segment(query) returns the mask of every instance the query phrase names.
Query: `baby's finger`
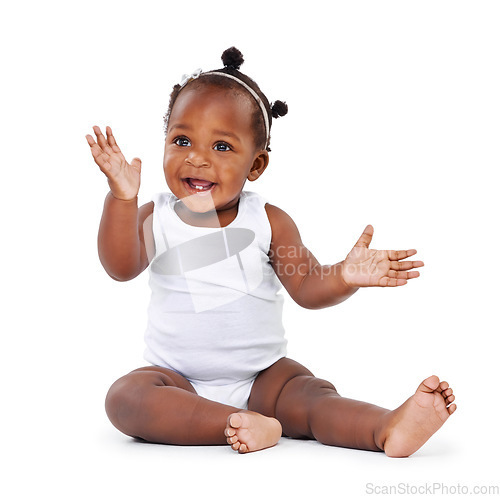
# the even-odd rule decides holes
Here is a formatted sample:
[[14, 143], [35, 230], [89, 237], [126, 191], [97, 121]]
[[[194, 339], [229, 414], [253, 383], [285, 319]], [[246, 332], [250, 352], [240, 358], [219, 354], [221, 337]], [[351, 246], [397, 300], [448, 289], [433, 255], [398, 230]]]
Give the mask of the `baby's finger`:
[[367, 225], [362, 234], [356, 243], [354, 247], [363, 247], [368, 248], [372, 240], [374, 230], [372, 225]]
[[87, 133], [86, 138], [88, 143], [91, 148], [93, 145], [97, 145], [92, 136], [88, 134]]
[[92, 137], [88, 134], [86, 137], [91, 149], [91, 152], [95, 160], [96, 159], [100, 157], [102, 158], [106, 158], [109, 156], [105, 153], [104, 153], [100, 146], [96, 144]]
[[424, 266], [424, 263], [421, 261], [402, 261], [404, 262], [396, 261], [391, 261], [390, 268], [393, 270], [408, 270], [414, 268], [418, 268]]
[[381, 278], [378, 285], [382, 287], [395, 287], [405, 285], [407, 284], [407, 279], [403, 278], [392, 278], [388, 276]]
[[89, 145], [91, 149], [92, 156], [96, 159], [103, 154], [103, 152], [100, 146], [96, 143], [91, 135], [86, 135], [86, 138]]
[[99, 127], [97, 126], [93, 126], [93, 129], [96, 135], [97, 139], [97, 141], [102, 150], [108, 154], [112, 154], [112, 150], [107, 140], [102, 133]]
[[388, 251], [388, 256], [391, 261], [395, 261], [407, 258], [414, 255], [418, 252], [414, 249], [409, 249], [411, 250], [390, 251]]
[[101, 170], [106, 174], [110, 170], [111, 166], [108, 161], [109, 155], [102, 151], [102, 150], [98, 144], [96, 144], [91, 135], [86, 135], [87, 141], [90, 146], [92, 155], [95, 161]]
[[108, 136], [108, 142], [110, 145], [113, 151], [116, 152], [120, 153], [121, 151], [119, 147], [116, 142], [116, 140], [114, 136], [110, 127], [108, 125], [106, 128], [107, 138]]
[[400, 271], [390, 270], [388, 273], [388, 277], [394, 279], [404, 279], [406, 280], [419, 277], [420, 273], [417, 271], [412, 271], [408, 272], [404, 271]]

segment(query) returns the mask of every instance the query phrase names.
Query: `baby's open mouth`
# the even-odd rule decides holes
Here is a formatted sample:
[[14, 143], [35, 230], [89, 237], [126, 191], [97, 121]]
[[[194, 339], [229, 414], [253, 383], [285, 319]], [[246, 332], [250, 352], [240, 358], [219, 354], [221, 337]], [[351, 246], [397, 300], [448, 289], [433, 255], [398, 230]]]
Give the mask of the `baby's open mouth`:
[[206, 192], [211, 191], [216, 184], [207, 180], [192, 178], [186, 178], [182, 181], [187, 185], [188, 189], [196, 193], [202, 192]]

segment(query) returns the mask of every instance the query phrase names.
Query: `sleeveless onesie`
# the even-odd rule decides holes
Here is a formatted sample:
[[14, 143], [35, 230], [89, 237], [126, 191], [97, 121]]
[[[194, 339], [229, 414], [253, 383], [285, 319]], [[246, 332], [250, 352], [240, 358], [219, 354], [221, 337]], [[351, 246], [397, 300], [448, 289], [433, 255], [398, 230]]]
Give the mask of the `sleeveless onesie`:
[[174, 210], [175, 203], [182, 202], [171, 193], [165, 192], [154, 195], [153, 230], [156, 252], [149, 268], [151, 293], [145, 337], [146, 347], [144, 358], [152, 364], [171, 369], [179, 373], [189, 381], [200, 396], [245, 410], [253, 383], [259, 373], [286, 355], [286, 342], [282, 320], [283, 296], [278, 293], [282, 287], [272, 267], [268, 256], [271, 240], [271, 229], [265, 208], [266, 200], [255, 192], [241, 191], [237, 216], [226, 228], [196, 227], [184, 223]]

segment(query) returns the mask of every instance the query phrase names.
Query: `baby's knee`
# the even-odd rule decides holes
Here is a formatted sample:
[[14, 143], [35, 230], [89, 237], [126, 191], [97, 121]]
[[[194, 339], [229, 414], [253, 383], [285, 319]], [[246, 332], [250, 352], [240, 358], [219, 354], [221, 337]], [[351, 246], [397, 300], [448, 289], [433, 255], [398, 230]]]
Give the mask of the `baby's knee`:
[[310, 426], [310, 419], [312, 414], [316, 409], [317, 404], [326, 397], [339, 396], [333, 384], [325, 380], [311, 376], [296, 376], [286, 383], [278, 398], [276, 406], [276, 416], [281, 423], [285, 434], [291, 437], [313, 437]]
[[334, 396], [338, 395], [336, 388], [333, 384], [326, 380], [312, 376], [303, 375], [303, 376], [294, 377], [284, 386], [281, 395], [285, 394], [291, 398], [295, 398], [299, 397], [310, 402], [325, 395], [329, 396], [334, 395]]
[[148, 399], [147, 392], [154, 383], [145, 378], [132, 372], [116, 381], [110, 388], [105, 399], [105, 409], [108, 417], [112, 424], [119, 430], [125, 434], [134, 437], [140, 437], [140, 429], [142, 414], [148, 411], [145, 405]]
[[114, 382], [108, 391], [105, 401], [105, 408], [107, 416], [113, 425], [119, 430], [127, 434], [127, 423], [130, 417], [126, 416], [130, 413], [134, 400], [127, 388], [127, 384], [124, 377]]

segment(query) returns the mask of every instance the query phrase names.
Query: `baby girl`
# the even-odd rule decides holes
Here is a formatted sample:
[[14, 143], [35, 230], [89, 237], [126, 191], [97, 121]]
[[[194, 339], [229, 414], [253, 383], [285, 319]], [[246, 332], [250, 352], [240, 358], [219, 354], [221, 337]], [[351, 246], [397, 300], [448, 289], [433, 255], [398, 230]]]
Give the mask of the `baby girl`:
[[142, 161], [135, 157], [129, 164], [123, 155], [109, 126], [105, 135], [95, 126], [96, 143], [91, 135], [86, 136], [93, 158], [108, 180], [110, 191], [105, 200], [98, 238], [99, 257], [107, 273], [117, 281], [131, 280], [149, 267], [151, 294], [147, 327], [145, 359], [151, 364], [126, 374], [112, 385], [106, 399], [106, 411], [111, 421], [122, 433], [151, 442], [180, 445], [228, 445], [242, 454], [274, 446], [283, 437], [316, 439], [323, 444], [385, 452], [390, 457], [407, 457], [416, 451], [436, 432], [456, 409], [452, 388], [434, 375], [424, 379], [413, 395], [394, 411], [340, 396], [332, 383], [314, 376], [310, 370], [286, 356], [286, 343], [281, 317], [283, 298], [279, 291], [283, 286], [296, 303], [312, 310], [341, 303], [362, 287], [400, 286], [419, 276], [420, 261], [408, 261], [417, 251], [370, 250], [373, 228], [369, 224], [343, 262], [322, 266], [302, 242], [297, 227], [289, 215], [254, 192], [243, 190], [246, 181], [255, 182], [268, 167], [271, 120], [287, 114], [288, 106], [278, 100], [271, 105], [254, 80], [239, 71], [244, 57], [233, 47], [222, 54], [224, 68], [185, 76], [173, 89], [165, 119], [164, 174], [169, 191], [155, 195], [152, 201], [137, 207]]

